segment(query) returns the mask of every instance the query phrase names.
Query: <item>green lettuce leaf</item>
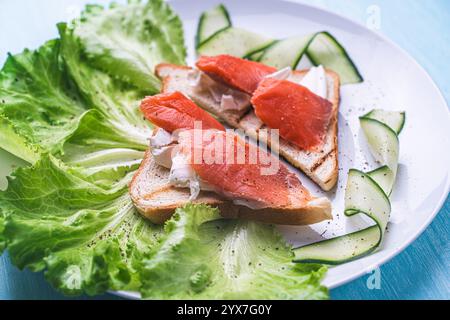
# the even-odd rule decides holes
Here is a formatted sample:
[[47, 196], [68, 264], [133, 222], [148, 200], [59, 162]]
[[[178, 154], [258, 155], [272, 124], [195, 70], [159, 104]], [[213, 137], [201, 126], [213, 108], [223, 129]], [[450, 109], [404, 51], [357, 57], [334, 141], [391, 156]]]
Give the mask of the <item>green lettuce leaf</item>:
[[33, 162], [39, 158], [39, 154], [43, 152], [56, 152], [61, 151], [62, 145], [67, 136], [76, 128], [80, 115], [86, 110], [86, 106], [77, 89], [67, 76], [67, 70], [60, 57], [60, 40], [51, 40], [35, 51], [26, 50], [21, 54], [9, 56], [0, 74], [0, 147], [29, 162]]
[[[41, 153], [64, 154], [63, 146], [68, 138], [72, 136], [79, 126], [87, 127], [92, 118], [86, 119], [86, 112], [91, 109], [98, 110], [109, 122], [101, 127], [103, 136], [108, 132], [115, 131], [123, 133], [122, 145], [139, 150], [145, 150], [151, 126], [141, 115], [138, 106], [145, 93], [128, 84], [114, 79], [107, 74], [91, 67], [82, 59], [78, 44], [64, 26], [60, 25], [62, 40], [51, 40], [35, 51], [26, 50], [22, 53], [14, 56], [9, 56], [0, 74], [0, 147], [33, 164], [39, 157]], [[110, 143], [110, 137], [104, 137], [99, 145], [100, 138], [95, 141], [86, 141], [91, 144], [97, 143], [97, 148], [103, 148]]]
[[9, 254], [14, 264], [20, 268], [27, 267], [34, 271], [46, 270], [46, 277], [56, 288], [67, 294], [98, 294], [110, 289], [116, 290], [125, 289], [137, 290], [141, 280], [135, 266], [149, 253], [152, 246], [156, 244], [163, 227], [153, 225], [139, 215], [134, 208], [129, 197], [127, 185], [131, 177], [132, 173], [108, 187], [94, 183], [85, 177], [80, 170], [68, 167], [52, 156], [47, 155], [30, 168], [19, 168], [9, 180], [8, 189], [0, 194], [0, 209], [5, 216], [4, 233], [7, 241]]
[[110, 8], [106, 9], [98, 5], [87, 6], [80, 19], [73, 22], [73, 32], [83, 47], [84, 52], [92, 64], [102, 70], [128, 83], [132, 83], [140, 89], [155, 93], [160, 90], [160, 81], [154, 74], [154, 68], [158, 63], [167, 62], [184, 65], [186, 53], [184, 46], [183, 31], [180, 19], [163, 0], [152, 0], [145, 3], [138, 1], [131, 1], [126, 5], [113, 4]]
[[73, 30], [62, 22], [58, 27], [61, 39], [61, 49], [62, 55], [71, 76], [85, 100], [86, 100], [90, 107], [96, 109], [109, 119], [114, 126], [120, 130], [126, 132], [131, 137], [142, 144], [147, 144], [147, 139], [150, 134], [150, 125], [143, 117], [139, 109], [139, 104], [142, 99], [147, 93], [138, 89], [131, 84], [113, 78], [106, 73], [89, 65], [84, 57], [81, 51], [80, 41], [73, 35]]
[[140, 291], [145, 298], [184, 299], [245, 299], [321, 299], [327, 297], [327, 290], [319, 285], [326, 268], [316, 265], [305, 266], [291, 263], [292, 255], [289, 247], [272, 226], [251, 222], [231, 220], [219, 220], [218, 210], [202, 205], [190, 205], [177, 211], [174, 217], [163, 227], [151, 224], [137, 213], [128, 195], [127, 186], [132, 172], [115, 184], [100, 185], [87, 179], [80, 170], [68, 167], [52, 156], [45, 156], [32, 167], [18, 169], [5, 192], [0, 193], [0, 208], [6, 217], [4, 233], [7, 239], [9, 254], [14, 264], [21, 268], [27, 267], [34, 271], [44, 270], [47, 280], [59, 290], [68, 295], [85, 293], [93, 295], [110, 290], [129, 290]]
[[98, 184], [110, 185], [116, 181], [120, 180], [128, 173], [137, 169], [144, 155], [145, 150], [148, 148], [147, 141], [134, 140], [136, 138], [116, 126], [115, 123], [96, 110], [88, 110], [80, 118], [77, 128], [67, 139], [64, 145], [63, 153], [57, 155], [65, 163], [73, 167], [77, 167], [88, 178]]
[[6, 240], [4, 234], [4, 223], [5, 225], [4, 217], [2, 212], [0, 212], [0, 255], [1, 255], [3, 251], [6, 247]]
[[51, 40], [35, 51], [25, 50], [22, 54], [10, 56], [0, 74], [0, 146], [34, 164], [30, 167], [17, 169], [9, 179], [7, 190], [0, 192], [0, 253], [6, 246], [14, 264], [19, 267], [44, 272], [47, 279], [54, 287], [66, 294], [99, 294], [109, 290], [135, 290], [148, 298], [295, 298], [318, 299], [327, 297], [326, 289], [319, 285], [326, 269], [322, 266], [293, 264], [290, 248], [271, 226], [250, 222], [218, 219], [218, 211], [209, 207], [189, 205], [179, 210], [164, 227], [150, 223], [136, 211], [128, 193], [128, 185], [146, 150], [151, 127], [143, 118], [138, 109], [139, 102], [144, 96], [157, 90], [159, 83], [153, 75], [153, 67], [161, 61], [183, 63], [186, 55], [181, 24], [178, 18], [162, 0], [152, 0], [145, 4], [135, 0], [125, 6], [115, 5], [108, 9], [97, 6], [88, 6], [82, 18], [68, 25], [58, 24], [60, 40]]
[[218, 210], [202, 205], [190, 205], [178, 210], [172, 219], [167, 222], [164, 235], [159, 245], [154, 248], [150, 257], [143, 260], [142, 269], [142, 294], [144, 298], [169, 299], [327, 299], [327, 289], [319, 284], [326, 271], [325, 267], [318, 265], [302, 265], [291, 263], [293, 256], [290, 248], [272, 226], [253, 222], [233, 220], [218, 220]]
[[17, 169], [9, 180], [8, 189], [0, 194], [0, 251], [6, 242], [13, 263], [20, 268], [27, 267], [34, 271], [46, 270], [46, 276], [49, 282], [62, 292], [69, 295], [85, 293], [93, 295], [102, 293], [108, 290], [137, 290], [140, 286], [139, 274], [135, 266], [148, 251], [162, 231], [162, 227], [150, 224], [137, 213], [128, 194], [128, 185], [143, 156], [143, 151], [147, 148], [146, 143], [136, 139], [98, 110], [92, 108], [79, 116], [76, 127], [65, 139], [62, 145], [62, 151], [53, 155], [43, 154], [33, 167]]

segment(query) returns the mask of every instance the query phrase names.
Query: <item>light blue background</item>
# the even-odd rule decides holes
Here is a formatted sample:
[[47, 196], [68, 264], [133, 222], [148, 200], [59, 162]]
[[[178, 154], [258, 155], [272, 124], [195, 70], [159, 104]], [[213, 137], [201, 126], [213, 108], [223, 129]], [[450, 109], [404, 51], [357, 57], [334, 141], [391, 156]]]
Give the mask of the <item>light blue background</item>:
[[[365, 24], [369, 16], [368, 8], [374, 5], [379, 7], [381, 15], [380, 32], [388, 36], [407, 51], [426, 69], [442, 91], [449, 105], [450, 97], [450, 0], [315, 0], [306, 2], [323, 7]], [[363, 277], [331, 291], [331, 298], [336, 299], [450, 299], [450, 263], [449, 240], [450, 226], [449, 222], [450, 198], [447, 198], [446, 203], [433, 222], [415, 242], [391, 261], [381, 267], [381, 289], [370, 290], [366, 285], [369, 275]], [[21, 1], [0, 0], [0, 49], [8, 42], [11, 52], [19, 52], [26, 46], [34, 47], [32, 43], [10, 42], [11, 29], [19, 35], [36, 32], [35, 46], [57, 34], [45, 31], [57, 21], [46, 21], [46, 8], [53, 6], [62, 7], [81, 2], [76, 0], [54, 0], [24, 1], [23, 11], [35, 11], [36, 20], [30, 22], [23, 19], [25, 15], [17, 10], [17, 3]], [[5, 253], [0, 259], [0, 299], [64, 299], [65, 297], [56, 292], [46, 283], [42, 274], [34, 274], [28, 271], [20, 271], [10, 264], [9, 257]], [[67, 16], [61, 16], [59, 20], [67, 20], [70, 11], [60, 10]], [[94, 299], [108, 299], [117, 297], [107, 294]], [[0, 60], [4, 60], [4, 53], [2, 49]], [[33, 4], [30, 8], [24, 4]], [[25, 38], [18, 35], [17, 39]]]

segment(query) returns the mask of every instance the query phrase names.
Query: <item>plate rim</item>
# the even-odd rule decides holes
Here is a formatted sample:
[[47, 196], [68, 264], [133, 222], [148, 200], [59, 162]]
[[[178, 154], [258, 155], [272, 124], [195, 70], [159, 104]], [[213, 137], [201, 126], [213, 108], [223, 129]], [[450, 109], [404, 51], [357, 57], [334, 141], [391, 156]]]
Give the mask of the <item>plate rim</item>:
[[[324, 12], [344, 20], [361, 28], [382, 40], [390, 45], [408, 58], [410, 62], [420, 69], [423, 74], [436, 90], [443, 105], [447, 107], [447, 119], [450, 124], [450, 114], [449, 105], [440, 88], [425, 68], [407, 51], [402, 47], [387, 36], [383, 34], [370, 29], [365, 25], [346, 16], [329, 10], [328, 8], [324, 8], [317, 5], [306, 3], [302, 0], [266, 0], [269, 1], [275, 1], [286, 2], [307, 7], [308, 8]], [[434, 207], [431, 213], [414, 234], [407, 238], [402, 245], [398, 247], [389, 254], [375, 263], [379, 267], [380, 267], [394, 258], [408, 247], [424, 233], [424, 232], [433, 221], [442, 208], [450, 192], [450, 178], [448, 174], [450, 170], [448, 170], [445, 184], [443, 192], [439, 200]], [[364, 269], [337, 281], [328, 287], [330, 290], [341, 286], [363, 276], [368, 272]], [[376, 249], [375, 253], [379, 251]], [[331, 265], [329, 268], [333, 268]]]
[[[354, 26], [362, 29], [393, 48], [400, 53], [407, 59], [409, 63], [413, 64], [425, 79], [437, 93], [436, 97], [442, 106], [447, 108], [447, 122], [450, 123], [450, 98], [448, 102], [441, 89], [428, 72], [411, 54], [398, 44], [392, 40], [386, 35], [371, 29], [362, 23], [342, 14], [334, 12], [329, 9], [316, 4], [306, 3], [306, 0], [263, 0], [274, 3], [288, 3], [303, 8], [314, 10], [318, 13], [325, 14], [336, 18], [350, 26]], [[447, 174], [445, 178], [445, 183], [442, 184], [442, 192], [440, 196], [428, 210], [428, 213], [422, 223], [408, 236], [405, 239], [400, 245], [393, 248], [391, 252], [381, 257], [372, 264], [379, 267], [391, 260], [404, 251], [415, 241], [420, 237], [434, 220], [446, 202], [450, 191], [450, 169], [447, 169]], [[326, 285], [330, 290], [339, 287], [365, 275], [367, 271], [366, 267], [359, 271], [348, 273], [347, 276], [338, 277], [331, 285]], [[131, 299], [139, 299], [139, 292], [127, 291], [117, 291], [109, 290], [108, 293], [124, 298]], [[306, 16], [300, 12], [298, 13], [291, 13], [293, 16], [302, 17]], [[213, 5], [220, 2], [227, 3], [227, 0], [220, 1], [211, 1], [209, 4]], [[180, 0], [165, 0], [169, 3], [180, 2]], [[317, 22], [322, 23], [320, 20], [313, 20]], [[334, 267], [330, 266], [330, 270]], [[364, 256], [361, 260], [366, 258]]]
[[[330, 15], [361, 28], [382, 40], [397, 50], [416, 66], [432, 85], [438, 94], [439, 98], [443, 105], [447, 107], [447, 115], [448, 121], [450, 124], [450, 115], [449, 106], [440, 88], [425, 68], [407, 51], [398, 44], [385, 35], [370, 29], [360, 22], [354, 20], [342, 14], [337, 13], [321, 6], [304, 2], [304, 0], [264, 0], [272, 2], [283, 2], [318, 11]], [[450, 192], [450, 178], [447, 174], [447, 177], [443, 192], [428, 217], [412, 235], [398, 247], [390, 253], [376, 262], [378, 268], [394, 258], [408, 247], [419, 237], [420, 237], [432, 222], [442, 208]], [[363, 276], [367, 271], [363, 269], [360, 271], [356, 272], [336, 281], [326, 288], [333, 289], [341, 286]], [[121, 291], [108, 291], [111, 293], [122, 298], [138, 299], [139, 292]], [[170, 3], [178, 0], [166, 0]], [[223, 0], [226, 4], [227, 0]], [[330, 266], [328, 268], [334, 268]]]

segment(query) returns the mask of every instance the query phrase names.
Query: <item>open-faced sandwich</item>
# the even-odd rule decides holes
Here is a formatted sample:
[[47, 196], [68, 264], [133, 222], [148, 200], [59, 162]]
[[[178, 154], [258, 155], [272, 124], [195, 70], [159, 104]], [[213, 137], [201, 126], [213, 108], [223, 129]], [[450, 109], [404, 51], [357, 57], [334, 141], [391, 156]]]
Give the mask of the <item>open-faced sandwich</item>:
[[[405, 122], [405, 112], [375, 109], [359, 118], [360, 126], [376, 163], [371, 171], [362, 171], [357, 162], [344, 178], [335, 197], [344, 210], [338, 219], [363, 214], [372, 224], [360, 230], [330, 230], [342, 222], [317, 224], [313, 229], [323, 240], [312, 244], [302, 228], [294, 228], [296, 236], [286, 240], [274, 225], [309, 225], [332, 219], [331, 203], [326, 192], [311, 190], [308, 177], [324, 191], [332, 190], [338, 182], [338, 116], [341, 85], [361, 83], [362, 76], [341, 43], [327, 31], [277, 38], [233, 26], [226, 8], [220, 5], [205, 12], [200, 17], [195, 41], [196, 59], [189, 65], [181, 20], [164, 0], [147, 0], [101, 6], [89, 4], [78, 19], [57, 25], [60, 36], [35, 49], [9, 56], [0, 73], [0, 146], [32, 165], [15, 170], [6, 190], [0, 192], [0, 254], [5, 248], [16, 267], [44, 272], [50, 283], [65, 294], [100, 294], [106, 291], [131, 291], [151, 299], [322, 299], [328, 297], [328, 291], [321, 283], [328, 265], [343, 263], [374, 252], [383, 242], [391, 211], [390, 196], [395, 184], [399, 159], [399, 136]], [[342, 151], [346, 157], [353, 157], [342, 144]]]
[[[141, 213], [155, 223], [161, 223], [168, 219], [176, 209], [190, 201], [218, 206], [223, 217], [244, 218], [272, 223], [296, 225], [316, 223], [331, 218], [331, 205], [329, 199], [314, 197], [301, 183], [298, 177], [274, 155], [246, 141], [232, 131], [228, 131], [214, 118], [181, 93], [176, 91], [148, 97], [142, 101], [141, 109], [147, 119], [158, 126], [150, 139], [150, 148], [145, 157], [130, 186], [130, 192], [135, 205]], [[201, 129], [196, 128], [196, 123], [201, 124]]]
[[[219, 206], [223, 216], [247, 218], [271, 223], [296, 225], [316, 223], [331, 218], [331, 204], [327, 198], [316, 198], [302, 185], [298, 177], [275, 155], [265, 151], [266, 163], [277, 164], [277, 170], [265, 175], [263, 171], [267, 169], [261, 161], [264, 150], [248, 142], [234, 132], [228, 131], [209, 112], [234, 128], [241, 129], [250, 136], [269, 145], [296, 167], [301, 169], [324, 189], [329, 190], [337, 181], [337, 117], [339, 97], [339, 77], [333, 71], [327, 71], [321, 66], [305, 71], [292, 71], [288, 68], [280, 70], [258, 63], [227, 55], [220, 55], [213, 57], [200, 57], [196, 64], [197, 68], [165, 64], [157, 65], [156, 72], [163, 82], [163, 93], [142, 100], [141, 109], [147, 119], [157, 126], [150, 140], [150, 148], [130, 187], [132, 198], [139, 211], [154, 222], [161, 223], [168, 219], [177, 207], [191, 201]], [[250, 163], [249, 155], [252, 145], [257, 151], [256, 162]], [[194, 163], [191, 149], [202, 155], [200, 162]], [[196, 130], [200, 137], [208, 137], [196, 141], [192, 139]], [[213, 162], [203, 156], [215, 152]], [[234, 141], [232, 148], [227, 147], [225, 141]], [[237, 159], [243, 151], [244, 160], [239, 163]], [[195, 129], [196, 121], [201, 125], [201, 129]]]
[[[338, 162], [337, 125], [340, 81], [337, 74], [320, 66], [305, 70], [291, 71], [288, 67], [280, 70], [259, 63], [225, 55], [211, 57], [201, 57], [197, 62], [198, 69], [167, 64], [157, 66], [156, 72], [163, 82], [163, 92], [167, 93], [179, 91], [188, 96], [206, 110], [218, 117], [231, 127], [243, 129], [247, 134], [266, 142], [292, 165], [300, 169], [325, 191], [332, 189], [336, 184], [338, 175]], [[279, 145], [273, 146], [265, 128], [278, 129], [280, 134]]]

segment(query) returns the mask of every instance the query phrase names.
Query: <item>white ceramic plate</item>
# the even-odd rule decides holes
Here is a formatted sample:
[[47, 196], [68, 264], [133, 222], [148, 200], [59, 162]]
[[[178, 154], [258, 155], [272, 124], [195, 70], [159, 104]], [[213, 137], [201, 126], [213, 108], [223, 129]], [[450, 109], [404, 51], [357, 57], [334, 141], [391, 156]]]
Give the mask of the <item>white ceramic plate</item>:
[[[391, 110], [405, 110], [407, 116], [406, 124], [400, 136], [400, 166], [397, 182], [392, 197], [392, 218], [382, 247], [373, 255], [339, 266], [330, 268], [324, 284], [331, 288], [341, 285], [370, 271], [392, 258], [412, 242], [430, 223], [446, 199], [450, 185], [449, 173], [450, 153], [450, 115], [446, 102], [428, 74], [404, 51], [387, 39], [360, 25], [340, 16], [311, 6], [285, 1], [264, 0], [246, 1], [222, 0], [230, 12], [234, 25], [278, 38], [324, 30], [330, 31], [345, 47], [366, 80], [361, 84], [343, 86], [341, 90], [342, 99], [339, 118], [340, 177], [336, 191], [326, 194], [332, 199], [334, 220], [329, 224], [323, 223], [308, 227], [279, 227], [287, 239], [297, 245], [350, 232], [367, 225], [367, 221], [359, 218], [348, 219], [343, 216], [343, 202], [346, 173], [350, 167], [366, 170], [377, 167], [372, 161], [359, 128], [358, 117], [376, 107]], [[174, 10], [179, 13], [184, 23], [186, 40], [189, 48], [190, 62], [194, 60], [194, 36], [199, 14], [214, 5], [216, 1], [192, 0], [171, 0]], [[2, 152], [0, 170], [2, 176], [10, 171], [10, 164], [16, 162], [13, 157], [8, 158]], [[319, 196], [322, 192], [303, 175], [302, 180], [307, 187]], [[117, 294], [131, 298], [137, 298], [136, 293], [118, 292]], [[34, 44], [36, 40], [31, 33], [27, 44]], [[66, 10], [62, 4], [58, 9]], [[61, 13], [54, 15], [61, 17]]]

